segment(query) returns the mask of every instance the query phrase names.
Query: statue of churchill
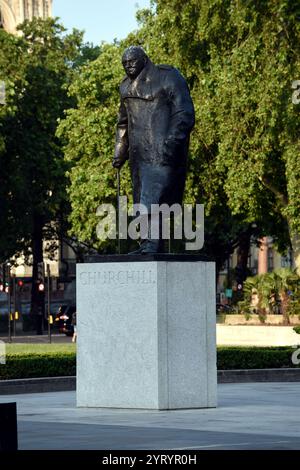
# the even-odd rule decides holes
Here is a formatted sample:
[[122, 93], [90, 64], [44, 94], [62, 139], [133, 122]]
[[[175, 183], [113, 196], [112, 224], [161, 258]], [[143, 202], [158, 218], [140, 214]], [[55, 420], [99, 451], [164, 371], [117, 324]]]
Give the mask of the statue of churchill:
[[[137, 46], [131, 46], [124, 51], [122, 62], [126, 75], [120, 86], [121, 103], [117, 125], [115, 151], [112, 165], [119, 170], [128, 159], [130, 167], [133, 187], [133, 200], [135, 204], [143, 204], [147, 209], [147, 216], [151, 221], [151, 204], [164, 204], [182, 203], [187, 169], [187, 161], [190, 132], [193, 128], [195, 120], [193, 104], [186, 81], [175, 67], [164, 65], [154, 65], [141, 47]], [[163, 252], [163, 244], [161, 236], [154, 239], [149, 231], [141, 240], [140, 248], [134, 253], [145, 254]], [[162, 224], [158, 219], [157, 223]]]

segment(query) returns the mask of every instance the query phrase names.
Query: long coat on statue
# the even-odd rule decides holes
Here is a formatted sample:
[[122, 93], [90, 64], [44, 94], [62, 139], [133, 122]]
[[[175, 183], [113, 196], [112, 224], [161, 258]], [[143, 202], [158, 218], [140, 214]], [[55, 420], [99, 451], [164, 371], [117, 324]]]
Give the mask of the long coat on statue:
[[189, 138], [190, 133], [194, 125], [194, 109], [187, 84], [177, 69], [166, 65], [155, 65], [148, 59], [147, 64], [135, 80], [125, 77], [120, 86], [121, 101], [116, 136], [115, 160], [124, 161], [129, 159], [133, 186], [134, 203], [143, 203], [150, 212], [151, 204], [174, 203], [181, 203], [185, 184]]

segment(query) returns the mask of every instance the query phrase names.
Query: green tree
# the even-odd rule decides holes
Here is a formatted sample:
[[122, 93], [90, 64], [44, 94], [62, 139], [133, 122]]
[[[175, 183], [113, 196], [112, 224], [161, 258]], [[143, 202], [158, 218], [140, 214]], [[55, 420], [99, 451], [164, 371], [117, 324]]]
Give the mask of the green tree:
[[[87, 66], [71, 87], [70, 94], [78, 99], [78, 106], [70, 111], [60, 127], [60, 136], [64, 138], [66, 157], [72, 166], [69, 174], [71, 183], [70, 190], [72, 231], [81, 240], [86, 240], [98, 248], [105, 247], [94, 237], [97, 223], [96, 209], [99, 202], [107, 202], [115, 197], [114, 174], [110, 166], [113, 149], [113, 138], [118, 102], [118, 85], [122, 76], [120, 60], [123, 49], [130, 44], [142, 44], [155, 63], [170, 63], [178, 67], [189, 83], [196, 111], [196, 125], [192, 134], [190, 152], [190, 166], [185, 198], [187, 202], [204, 202], [206, 207], [206, 252], [215, 256], [219, 268], [238, 245], [245, 252], [240, 257], [242, 267], [245, 273], [246, 251], [245, 235], [256, 238], [265, 234], [272, 235], [280, 250], [292, 244], [297, 261], [297, 247], [299, 215], [299, 163], [298, 155], [299, 115], [297, 108], [291, 102], [291, 81], [300, 76], [297, 49], [299, 42], [299, 5], [283, 0], [240, 2], [236, 0], [192, 0], [188, 2], [177, 0], [157, 0], [152, 2], [152, 8], [138, 13], [140, 28], [119, 44], [103, 46], [98, 60]], [[129, 177], [126, 169], [123, 186], [126, 193], [130, 192]]]
[[[0, 212], [0, 261], [6, 261], [11, 256], [15, 254], [21, 248], [25, 230], [24, 224], [18, 224], [17, 221], [25, 214], [22, 198], [22, 185], [20, 185], [20, 172], [17, 171], [18, 155], [11, 155], [8, 151], [11, 131], [14, 125], [16, 119], [17, 105], [17, 89], [21, 90], [24, 84], [20, 70], [20, 66], [23, 49], [23, 43], [21, 39], [7, 33], [0, 29], [0, 79], [5, 88], [5, 100], [0, 106]], [[14, 174], [14, 181], [10, 176]]]
[[287, 268], [281, 268], [269, 273], [263, 274], [247, 278], [244, 285], [244, 300], [239, 303], [239, 307], [242, 312], [249, 314], [254, 311], [258, 313], [264, 322], [268, 313], [274, 313], [279, 303], [280, 309], [283, 316], [283, 323], [287, 325], [290, 321], [288, 317], [292, 314], [299, 314], [300, 288], [300, 278], [295, 272]]
[[[71, 219], [71, 235], [98, 249], [114, 250], [113, 245], [97, 240], [96, 227], [99, 220], [96, 215], [97, 208], [101, 202], [116, 202], [116, 175], [110, 164], [113, 153], [115, 128], [119, 102], [118, 88], [124, 74], [121, 64], [122, 51], [131, 44], [141, 43], [145, 46], [151, 57], [157, 63], [172, 62], [183, 70], [191, 85], [194, 81], [188, 62], [184, 66], [177, 60], [182, 54], [175, 54], [176, 48], [166, 51], [160, 41], [159, 32], [162, 25], [159, 17], [146, 10], [138, 15], [143, 28], [136, 34], [131, 34], [123, 42], [110, 45], [103, 45], [98, 59], [84, 68], [72, 83], [69, 92], [77, 101], [77, 106], [67, 112], [66, 119], [60, 122], [59, 135], [63, 141], [66, 159], [72, 165], [69, 173], [70, 183], [69, 192], [72, 208]], [[213, 170], [212, 149], [204, 143], [199, 143], [199, 123], [192, 139], [191, 151], [192, 155], [190, 173], [186, 191], [186, 201], [194, 203], [210, 200], [211, 216], [206, 221], [206, 237], [205, 252], [216, 257], [218, 270], [239, 243], [240, 236], [249, 231], [249, 223], [244, 223], [238, 216], [232, 217], [226, 202], [220, 178]], [[122, 171], [122, 192], [130, 196], [131, 188], [128, 168], [126, 165]], [[199, 110], [197, 92], [192, 90], [199, 118]], [[175, 37], [167, 27], [165, 35]], [[197, 49], [193, 54], [199, 54]]]
[[82, 33], [75, 30], [66, 36], [64, 27], [58, 23], [57, 19], [34, 19], [32, 22], [26, 21], [18, 28], [22, 31], [22, 36], [16, 38], [1, 30], [0, 67], [0, 78], [6, 82], [8, 92], [7, 102], [2, 110], [1, 131], [5, 145], [1, 154], [1, 177], [5, 179], [1, 195], [4, 206], [0, 223], [2, 228], [0, 250], [1, 258], [5, 259], [20, 252], [25, 255], [27, 260], [31, 255], [33, 268], [32, 301], [31, 309], [34, 316], [41, 312], [43, 304], [43, 295], [38, 290], [36, 281], [38, 263], [43, 262], [43, 241], [60, 240], [66, 228], [65, 221], [68, 204], [65, 190], [67, 165], [64, 160], [60, 142], [56, 136], [57, 120], [63, 116], [64, 110], [72, 105], [73, 101], [67, 94], [66, 89], [74, 73], [75, 61], [82, 56]]
[[240, 2], [236, 0], [192, 0], [184, 3], [174, 0], [156, 0], [153, 10], [140, 12], [140, 19], [143, 26], [139, 32], [139, 40], [152, 54], [169, 61], [170, 57], [188, 78], [191, 86], [197, 113], [197, 124], [192, 139], [191, 186], [196, 197], [204, 197], [208, 213], [222, 201], [232, 212], [246, 223], [255, 223], [263, 232], [273, 236], [281, 250], [288, 245], [292, 245], [298, 269], [300, 264], [299, 249], [299, 211], [300, 207], [299, 178], [300, 165], [298, 157], [299, 149], [299, 110], [291, 101], [292, 92], [291, 87], [292, 81], [300, 77], [298, 48], [300, 27], [299, 23], [300, 3], [283, 0]]
[[237, 42], [226, 59], [212, 58], [215, 63], [220, 64], [216, 82], [215, 105], [218, 110], [217, 125], [220, 140], [217, 158], [217, 168], [226, 175], [224, 188], [233, 213], [242, 215], [245, 220], [258, 222], [265, 227], [265, 231], [277, 238], [281, 246], [290, 243], [293, 249], [297, 268], [300, 269], [299, 232], [300, 190], [299, 186], [300, 164], [298, 156], [299, 150], [299, 110], [292, 102], [291, 82], [300, 75], [300, 63], [297, 51], [300, 41], [300, 30], [299, 23], [300, 5], [282, 1], [269, 1], [263, 3], [253, 1], [251, 6], [236, 4], [232, 14], [237, 30]]
[[[72, 211], [70, 215], [71, 228], [70, 235], [96, 249], [108, 249], [113, 250], [115, 243], [109, 244], [97, 239], [96, 230], [99, 219], [96, 214], [98, 206], [102, 203], [116, 203], [116, 173], [111, 164], [114, 148], [114, 135], [119, 102], [118, 88], [124, 74], [120, 61], [121, 48], [116, 44], [110, 45], [101, 45], [99, 57], [94, 61], [83, 67], [74, 79], [69, 89], [70, 96], [76, 100], [77, 106], [67, 111], [65, 119], [60, 121], [58, 134], [64, 145], [65, 158], [69, 165], [68, 175], [70, 182], [68, 190]], [[122, 193], [130, 195], [129, 171], [127, 167], [122, 173]]]
[[[215, 102], [215, 94], [219, 69], [219, 65], [211, 61], [214, 55], [220, 59], [229, 54], [236, 41], [236, 28], [231, 20], [232, 2], [228, 0], [224, 2], [207, 0], [183, 2], [171, 0], [157, 0], [152, 2], [152, 9], [140, 11], [138, 15], [141, 27], [137, 34], [137, 41], [144, 46], [156, 62], [171, 63], [180, 69], [188, 81], [196, 110], [196, 125], [191, 137], [189, 174], [186, 188], [185, 199], [188, 202], [205, 204], [205, 243], [203, 251], [216, 259], [217, 272], [237, 247], [239, 252], [236, 276], [240, 282], [247, 277], [247, 266], [250, 242], [262, 236], [265, 227], [256, 219], [246, 219], [242, 213], [234, 213], [228, 202], [228, 196], [225, 191], [226, 174], [218, 166], [218, 156], [220, 140], [217, 121], [219, 104]], [[134, 36], [129, 36], [128, 41], [134, 40]]]

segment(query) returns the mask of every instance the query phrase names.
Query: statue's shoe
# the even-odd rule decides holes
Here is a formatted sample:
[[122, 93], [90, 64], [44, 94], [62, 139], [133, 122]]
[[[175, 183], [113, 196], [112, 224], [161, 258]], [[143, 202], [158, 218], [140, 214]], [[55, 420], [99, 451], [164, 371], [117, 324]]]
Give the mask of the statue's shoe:
[[128, 253], [128, 255], [144, 255], [151, 254], [164, 253], [163, 244], [159, 241], [153, 241], [151, 240], [147, 242], [140, 246], [140, 248], [132, 252]]
[[143, 254], [143, 247], [141, 247], [138, 249], [128, 253], [128, 255], [139, 255]]
[[143, 255], [160, 253], [164, 253], [164, 246], [161, 240], [148, 240], [146, 244], [142, 247], [142, 253]]

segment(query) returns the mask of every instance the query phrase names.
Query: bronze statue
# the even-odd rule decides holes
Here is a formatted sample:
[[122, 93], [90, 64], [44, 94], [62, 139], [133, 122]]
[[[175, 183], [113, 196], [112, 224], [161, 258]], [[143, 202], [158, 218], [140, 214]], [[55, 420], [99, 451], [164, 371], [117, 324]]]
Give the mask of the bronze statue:
[[[130, 46], [123, 54], [122, 61], [126, 74], [120, 86], [121, 103], [117, 125], [115, 153], [112, 165], [119, 170], [129, 158], [133, 188], [133, 197], [134, 203], [141, 203], [147, 208], [149, 217], [151, 217], [151, 204], [166, 204], [182, 203], [186, 176], [189, 136], [194, 124], [194, 109], [187, 84], [185, 80], [176, 68], [166, 65], [154, 65], [140, 46]], [[142, 239], [140, 247], [135, 253], [144, 254], [162, 252], [164, 247], [161, 238], [153, 239], [150, 234]]]

